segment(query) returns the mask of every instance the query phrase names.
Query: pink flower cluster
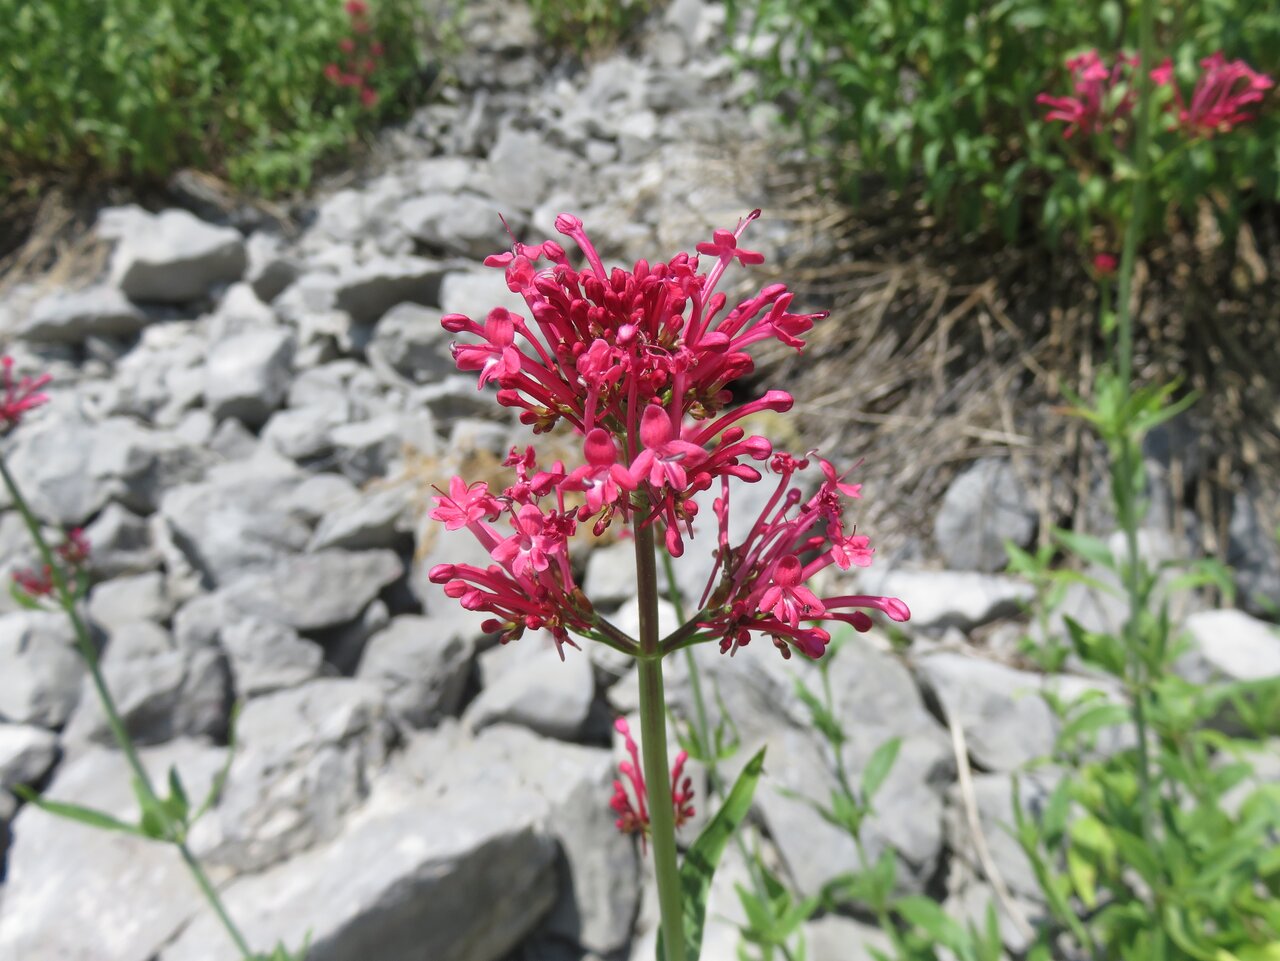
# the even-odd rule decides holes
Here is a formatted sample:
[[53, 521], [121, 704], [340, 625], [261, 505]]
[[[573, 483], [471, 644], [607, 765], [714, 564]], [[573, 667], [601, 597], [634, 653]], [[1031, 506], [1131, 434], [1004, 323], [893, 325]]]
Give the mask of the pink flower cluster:
[[49, 374], [42, 374], [34, 378], [25, 375], [18, 380], [13, 379], [14, 359], [6, 354], [0, 360], [0, 374], [3, 380], [2, 386], [3, 394], [0, 398], [0, 429], [7, 430], [17, 426], [28, 411], [46, 403], [49, 397], [40, 390], [52, 380]]
[[1068, 139], [1081, 130], [1087, 135], [1102, 131], [1132, 112], [1135, 97], [1129, 80], [1132, 69], [1137, 63], [1137, 57], [1120, 54], [1112, 67], [1107, 66], [1094, 49], [1066, 60], [1066, 67], [1072, 74], [1075, 97], [1054, 97], [1044, 93], [1037, 96], [1036, 102], [1049, 108], [1045, 118], [1050, 121], [1061, 121], [1067, 124], [1063, 137]]
[[[630, 760], [622, 760], [618, 766], [622, 778], [614, 780], [610, 807], [618, 816], [616, 826], [621, 833], [640, 834], [642, 845], [647, 842], [650, 820], [646, 802], [647, 789], [636, 743], [631, 735], [628, 723], [624, 718], [618, 718], [613, 726], [622, 735]], [[671, 792], [675, 825], [678, 829], [695, 816], [696, 811], [692, 804], [694, 794], [690, 777], [684, 775], [684, 768], [688, 758], [687, 752], [682, 750], [677, 755], [671, 769]], [[625, 790], [628, 783], [631, 788], [631, 795]]]
[[357, 91], [361, 105], [366, 108], [371, 108], [377, 104], [379, 96], [370, 81], [384, 52], [382, 42], [367, 39], [372, 29], [368, 16], [369, 8], [365, 0], [348, 0], [343, 6], [350, 19], [351, 35], [339, 40], [339, 48], [345, 56], [344, 64], [340, 66], [337, 62], [329, 62], [324, 69], [326, 79], [338, 86]]
[[1220, 51], [1200, 61], [1202, 72], [1195, 86], [1190, 104], [1186, 103], [1174, 80], [1172, 66], [1169, 60], [1152, 71], [1152, 77], [1158, 85], [1172, 87], [1177, 109], [1177, 121], [1180, 128], [1192, 135], [1205, 136], [1229, 132], [1234, 126], [1254, 120], [1255, 114], [1244, 109], [1261, 103], [1267, 91], [1274, 86], [1274, 79], [1254, 70], [1241, 60], [1227, 62]]
[[[560, 215], [556, 228], [580, 247], [588, 263], [576, 270], [559, 243], [515, 244], [513, 251], [489, 257], [485, 264], [504, 269], [508, 288], [523, 297], [530, 319], [498, 307], [482, 323], [456, 313], [441, 319], [446, 330], [476, 338], [452, 348], [458, 368], [478, 372], [479, 385], [496, 384], [498, 403], [520, 410], [520, 419], [541, 433], [564, 421], [583, 437], [584, 465], [569, 471], [560, 462], [542, 470], [532, 449], [510, 452], [517, 481], [500, 493], [455, 477], [430, 514], [452, 530], [468, 528], [495, 562], [487, 566], [443, 564], [429, 575], [466, 608], [496, 615], [484, 627], [511, 641], [529, 629], [547, 629], [561, 646], [572, 632], [628, 649], [631, 640], [599, 618], [575, 580], [568, 544], [579, 524], [590, 523], [598, 536], [616, 520], [635, 526], [658, 525], [670, 554], [681, 555], [699, 509], [694, 496], [719, 484], [717, 565], [698, 614], [671, 645], [717, 638], [728, 652], [746, 644], [751, 630], [769, 634], [786, 656], [792, 644], [813, 658], [821, 655], [830, 636], [810, 620], [840, 620], [865, 631], [871, 622], [859, 609], [878, 609], [901, 621], [909, 615], [901, 600], [853, 595], [820, 599], [804, 584], [826, 566], [866, 566], [872, 553], [865, 536], [845, 533], [841, 520], [842, 501], [859, 495], [826, 461], [816, 461], [824, 477], [810, 498], [787, 485], [810, 461], [776, 453], [767, 438], [747, 435], [738, 422], [756, 412], [790, 410], [792, 397], [777, 389], [731, 410], [731, 383], [754, 370], [748, 347], [772, 338], [800, 350], [803, 336], [822, 315], [791, 312], [792, 295], [783, 284], [772, 284], [732, 306], [717, 286], [731, 263], [760, 264], [763, 256], [738, 244], [755, 211], [731, 230], [715, 230], [712, 240], [662, 262], [637, 261], [632, 270], [606, 269], [577, 216]], [[727, 542], [730, 481], [760, 482], [766, 470], [779, 477], [777, 490], [742, 545]]]
[[[1272, 78], [1251, 68], [1241, 60], [1227, 61], [1220, 51], [1199, 61], [1201, 69], [1189, 105], [1175, 83], [1172, 65], [1168, 60], [1150, 71], [1156, 85], [1172, 89], [1173, 126], [1188, 136], [1209, 136], [1230, 131], [1234, 126], [1253, 120], [1256, 114], [1246, 109], [1261, 103], [1266, 92], [1275, 85]], [[1069, 138], [1079, 131], [1089, 134], [1111, 131], [1132, 112], [1135, 101], [1134, 71], [1138, 65], [1137, 57], [1119, 53], [1113, 66], [1109, 68], [1094, 49], [1065, 61], [1073, 79], [1074, 97], [1057, 97], [1044, 93], [1037, 96], [1037, 103], [1048, 108], [1046, 120], [1065, 122], [1064, 138]]]
[[[90, 558], [90, 545], [81, 528], [74, 528], [67, 532], [62, 543], [53, 551], [63, 571], [64, 578], [71, 579], [84, 568]], [[52, 567], [46, 564], [37, 569], [19, 569], [12, 573], [13, 582], [23, 593], [32, 598], [44, 597], [53, 593], [55, 587]]]

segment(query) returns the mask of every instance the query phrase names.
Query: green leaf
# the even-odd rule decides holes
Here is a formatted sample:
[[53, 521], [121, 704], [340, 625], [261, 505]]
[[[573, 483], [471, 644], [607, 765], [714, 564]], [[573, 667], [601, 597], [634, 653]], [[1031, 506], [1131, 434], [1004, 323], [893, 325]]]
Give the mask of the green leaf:
[[101, 829], [138, 836], [147, 836], [135, 825], [127, 823], [113, 816], [97, 810], [70, 803], [46, 799], [25, 785], [16, 785], [11, 789], [23, 800], [52, 815]]
[[894, 903], [894, 908], [905, 920], [926, 932], [932, 940], [954, 951], [961, 951], [968, 940], [964, 928], [957, 922], [946, 914], [937, 903], [926, 897], [918, 895], [912, 895], [901, 898]]
[[15, 581], [11, 580], [9, 584], [9, 593], [14, 602], [22, 608], [26, 610], [45, 610], [38, 598], [34, 597], [26, 591]]
[[163, 802], [167, 812], [174, 822], [185, 825], [190, 808], [189, 800], [180, 778], [176, 766], [170, 766], [168, 778], [170, 794], [168, 798]]
[[1101, 730], [1125, 723], [1129, 720], [1131, 712], [1127, 705], [1112, 703], [1103, 703], [1093, 705], [1072, 718], [1062, 729], [1059, 736], [1062, 741], [1069, 743], [1076, 739], [1096, 733]]
[[[748, 812], [764, 765], [765, 749], [761, 748], [742, 770], [721, 807], [687, 851], [680, 870], [686, 954], [690, 961], [699, 957], [705, 921], [707, 899], [714, 873], [726, 846]], [[658, 942], [658, 957], [666, 958], [660, 932]]]
[[1053, 530], [1053, 538], [1066, 550], [1092, 563], [1113, 571], [1117, 570], [1117, 564], [1107, 543], [1102, 539], [1058, 528]]
[[881, 744], [868, 761], [862, 776], [863, 805], [870, 806], [871, 800], [881, 787], [891, 771], [898, 755], [902, 742], [900, 737], [893, 737]]

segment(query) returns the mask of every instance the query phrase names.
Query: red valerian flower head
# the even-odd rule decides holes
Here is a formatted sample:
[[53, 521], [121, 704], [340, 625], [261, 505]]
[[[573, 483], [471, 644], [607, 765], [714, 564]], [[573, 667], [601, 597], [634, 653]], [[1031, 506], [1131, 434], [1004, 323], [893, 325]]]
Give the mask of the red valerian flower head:
[[0, 429], [7, 430], [17, 426], [27, 412], [48, 402], [48, 396], [40, 391], [52, 378], [46, 373], [33, 378], [25, 375], [15, 382], [13, 375], [14, 359], [6, 355], [0, 358], [0, 367], [3, 379], [3, 395], [0, 399]]
[[[618, 816], [615, 824], [620, 832], [640, 835], [642, 847], [647, 848], [647, 838], [650, 827], [650, 818], [646, 802], [647, 788], [637, 746], [625, 718], [618, 718], [614, 725], [616, 731], [623, 736], [629, 759], [618, 763], [620, 778], [614, 780], [610, 807]], [[694, 793], [691, 778], [683, 774], [688, 757], [687, 752], [680, 750], [675, 759], [671, 773], [671, 794], [676, 827], [681, 827], [696, 815], [692, 802]]]
[[1201, 71], [1189, 104], [1185, 103], [1175, 83], [1171, 66], [1166, 63], [1151, 74], [1158, 84], [1171, 86], [1178, 106], [1178, 125], [1190, 135], [1209, 137], [1231, 131], [1235, 126], [1254, 120], [1257, 114], [1247, 109], [1262, 102], [1267, 91], [1274, 87], [1274, 80], [1269, 76], [1254, 70], [1242, 60], [1227, 61], [1220, 51], [1200, 60]]
[[1139, 63], [1135, 56], [1118, 52], [1112, 66], [1108, 67], [1096, 50], [1090, 50], [1065, 61], [1072, 76], [1075, 96], [1055, 97], [1043, 92], [1036, 97], [1037, 103], [1048, 108], [1045, 120], [1065, 122], [1064, 139], [1070, 139], [1077, 131], [1089, 135], [1108, 131], [1116, 127], [1117, 122], [1131, 116], [1136, 100], [1132, 73]]

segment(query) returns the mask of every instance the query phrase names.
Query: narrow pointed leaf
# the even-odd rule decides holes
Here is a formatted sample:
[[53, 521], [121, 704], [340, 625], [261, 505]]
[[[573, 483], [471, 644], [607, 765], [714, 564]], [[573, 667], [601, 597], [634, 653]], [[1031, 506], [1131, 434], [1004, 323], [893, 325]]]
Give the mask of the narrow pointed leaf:
[[136, 825], [130, 824], [103, 812], [79, 805], [46, 799], [24, 785], [18, 785], [11, 789], [25, 801], [52, 815], [100, 829], [113, 831], [138, 836], [145, 836]]
[[[705, 921], [707, 899], [714, 873], [729, 841], [747, 814], [763, 768], [765, 752], [763, 747], [747, 764], [739, 775], [723, 804], [687, 852], [680, 868], [686, 953], [688, 961], [695, 961], [699, 957]], [[666, 957], [660, 934], [658, 957]]]

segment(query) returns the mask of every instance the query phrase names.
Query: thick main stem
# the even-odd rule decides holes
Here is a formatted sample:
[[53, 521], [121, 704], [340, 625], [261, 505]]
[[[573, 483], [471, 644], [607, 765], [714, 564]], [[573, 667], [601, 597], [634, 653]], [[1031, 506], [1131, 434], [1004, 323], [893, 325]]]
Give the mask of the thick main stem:
[[642, 756], [648, 797], [650, 827], [666, 961], [686, 961], [682, 905], [666, 736], [666, 712], [658, 624], [658, 593], [653, 528], [637, 526], [634, 537], [639, 608], [641, 653], [638, 664]]
[[[71, 623], [78, 651], [87, 668], [113, 737], [124, 755], [138, 787], [154, 810], [164, 810], [150, 777], [143, 765], [104, 677], [97, 651], [76, 605], [76, 599], [53, 552], [44, 537], [38, 521], [9, 470], [4, 459], [0, 456], [0, 476], [26, 526], [43, 564], [47, 566], [57, 600]], [[183, 839], [175, 838], [167, 839], [177, 847], [202, 892], [246, 961], [255, 957], [246, 940], [228, 914], [216, 890]]]

